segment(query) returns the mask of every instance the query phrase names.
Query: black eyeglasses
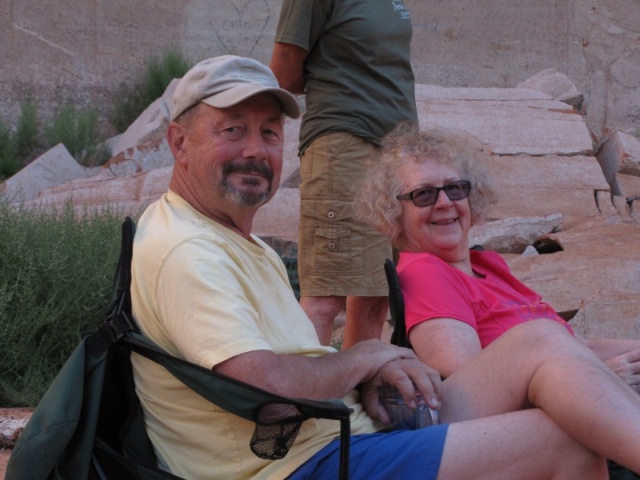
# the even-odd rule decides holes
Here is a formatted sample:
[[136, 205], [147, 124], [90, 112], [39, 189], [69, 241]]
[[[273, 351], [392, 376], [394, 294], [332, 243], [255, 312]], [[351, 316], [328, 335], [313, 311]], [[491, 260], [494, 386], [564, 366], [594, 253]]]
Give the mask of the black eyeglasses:
[[443, 190], [447, 196], [452, 201], [461, 200], [469, 196], [471, 189], [471, 182], [464, 180], [458, 180], [460, 181], [455, 181], [441, 187], [423, 187], [402, 195], [395, 197], [399, 200], [412, 200], [417, 207], [425, 207], [430, 206], [436, 203], [441, 190]]

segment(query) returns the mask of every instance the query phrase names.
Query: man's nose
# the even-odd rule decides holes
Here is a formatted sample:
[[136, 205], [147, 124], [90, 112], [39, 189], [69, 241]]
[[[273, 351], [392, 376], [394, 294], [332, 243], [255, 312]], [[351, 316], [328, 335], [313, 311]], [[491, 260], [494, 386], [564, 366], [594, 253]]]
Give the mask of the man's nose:
[[246, 140], [246, 144], [243, 151], [245, 157], [260, 159], [264, 159], [267, 155], [267, 146], [265, 141], [261, 134], [259, 132], [247, 134]]

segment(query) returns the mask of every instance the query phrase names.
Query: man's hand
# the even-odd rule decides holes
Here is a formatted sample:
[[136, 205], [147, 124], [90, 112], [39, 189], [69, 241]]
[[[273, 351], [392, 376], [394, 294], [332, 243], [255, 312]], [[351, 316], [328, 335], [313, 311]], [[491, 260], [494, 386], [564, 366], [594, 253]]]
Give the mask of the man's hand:
[[441, 389], [441, 380], [438, 372], [414, 357], [410, 358], [394, 359], [383, 365], [373, 377], [363, 384], [361, 395], [361, 401], [370, 416], [385, 423], [389, 423], [390, 419], [384, 407], [380, 401], [380, 387], [384, 385], [392, 385], [398, 389], [407, 405], [413, 409], [417, 408], [415, 390], [419, 390], [430, 407], [436, 409], [440, 407]]
[[605, 364], [614, 371], [617, 375], [637, 392], [640, 393], [640, 349], [636, 349], [619, 354], [606, 360], [605, 359]]

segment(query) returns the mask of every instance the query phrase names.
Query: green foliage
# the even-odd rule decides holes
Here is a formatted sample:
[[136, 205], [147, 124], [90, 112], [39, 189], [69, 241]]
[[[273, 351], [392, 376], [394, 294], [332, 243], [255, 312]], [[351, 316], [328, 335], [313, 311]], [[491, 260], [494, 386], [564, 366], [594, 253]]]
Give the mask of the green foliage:
[[165, 52], [161, 59], [155, 58], [151, 59], [147, 65], [144, 77], [140, 84], [132, 87], [124, 87], [116, 100], [114, 112], [111, 122], [118, 132], [124, 132], [128, 127], [153, 101], [162, 96], [164, 92], [173, 79], [182, 77], [189, 69], [191, 65], [181, 53], [175, 50]]
[[144, 96], [152, 101], [161, 96], [173, 79], [182, 77], [188, 71], [191, 66], [189, 62], [178, 52], [174, 50], [170, 50], [164, 54], [161, 59], [154, 58], [148, 63], [145, 79], [143, 85], [143, 90]]
[[4, 178], [8, 178], [17, 172], [20, 168], [20, 163], [17, 156], [17, 152], [15, 142], [14, 143], [12, 132], [2, 124], [0, 124], [0, 181]]
[[85, 166], [95, 166], [102, 165], [110, 156], [110, 150], [105, 146], [100, 144], [103, 140], [100, 131], [97, 111], [91, 108], [78, 111], [73, 105], [66, 105], [58, 111], [51, 123], [45, 127], [45, 137], [49, 148], [59, 143], [63, 143], [67, 149], [79, 163]]
[[293, 290], [297, 299], [300, 300], [300, 287], [298, 273], [297, 250], [295, 247], [290, 255], [285, 255], [280, 252], [278, 252], [286, 268], [288, 277]]
[[9, 128], [0, 123], [0, 180], [11, 176], [21, 169], [23, 165], [27, 163], [29, 157], [38, 146], [38, 123], [37, 114], [35, 108], [31, 102], [27, 101], [21, 105], [21, 112], [18, 118], [18, 125], [16, 131], [12, 132]]
[[38, 145], [38, 140], [39, 122], [36, 109], [31, 101], [27, 101], [21, 105], [21, 111], [15, 136], [15, 142], [17, 150], [19, 151], [22, 159], [26, 159]]
[[77, 215], [70, 204], [60, 211], [45, 208], [29, 209], [11, 206], [0, 198], [0, 317], [0, 363], [3, 372], [0, 376], [0, 406], [32, 406], [36, 404], [81, 338], [95, 329], [106, 312], [111, 296], [111, 287], [120, 246], [120, 228], [122, 217], [110, 208]]
[[334, 330], [333, 334], [332, 332], [332, 337], [330, 342], [331, 346], [337, 350], [341, 350], [341, 348], [343, 344], [344, 339], [344, 335], [343, 333], [338, 337], [336, 337], [336, 331]]

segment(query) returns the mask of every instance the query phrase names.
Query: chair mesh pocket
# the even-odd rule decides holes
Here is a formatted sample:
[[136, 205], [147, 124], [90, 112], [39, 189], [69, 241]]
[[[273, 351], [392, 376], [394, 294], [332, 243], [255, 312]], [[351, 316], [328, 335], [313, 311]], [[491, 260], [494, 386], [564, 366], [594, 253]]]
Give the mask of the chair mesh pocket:
[[301, 412], [296, 405], [287, 403], [269, 403], [260, 406], [254, 414], [255, 430], [249, 446], [253, 453], [260, 458], [271, 460], [281, 459], [288, 453], [297, 435], [302, 424], [308, 417]]

